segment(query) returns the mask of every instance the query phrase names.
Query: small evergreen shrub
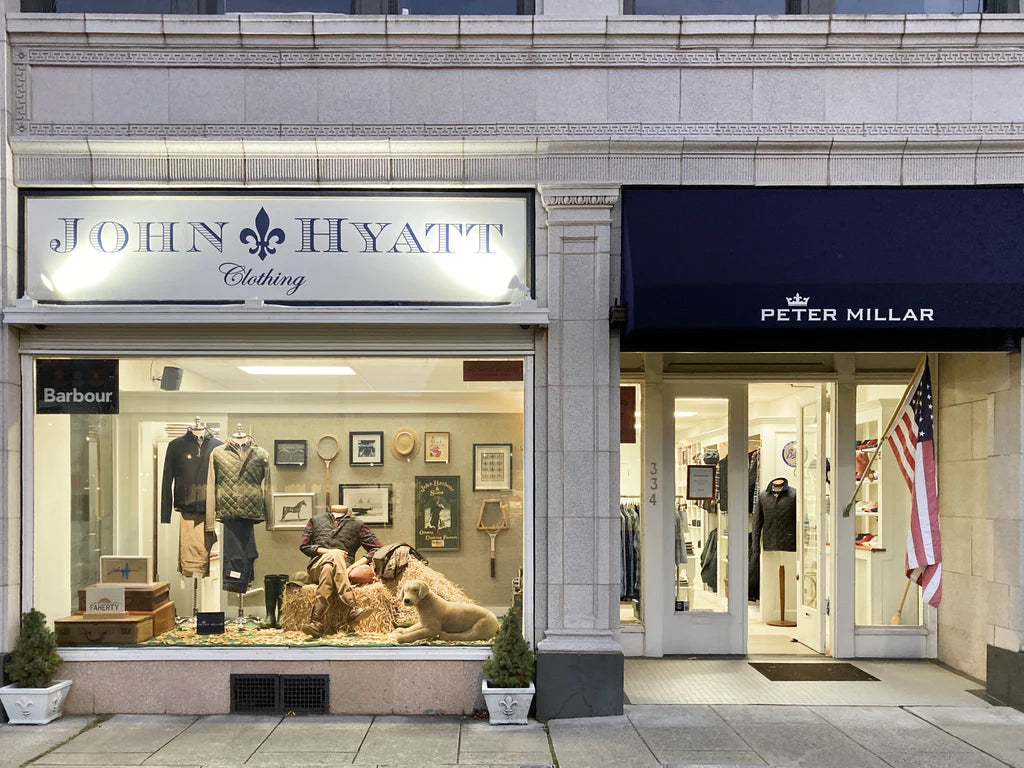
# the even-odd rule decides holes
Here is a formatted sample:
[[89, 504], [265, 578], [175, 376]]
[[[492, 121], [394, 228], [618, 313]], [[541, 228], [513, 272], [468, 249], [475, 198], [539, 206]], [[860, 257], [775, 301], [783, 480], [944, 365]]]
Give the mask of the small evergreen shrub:
[[23, 688], [45, 688], [49, 686], [57, 670], [63, 662], [57, 651], [57, 643], [55, 633], [47, 627], [45, 614], [34, 609], [22, 615], [20, 634], [5, 670], [8, 678], [15, 686]]
[[534, 655], [522, 633], [520, 613], [518, 607], [513, 607], [506, 614], [494, 638], [492, 645], [492, 657], [483, 663], [483, 674], [493, 688], [523, 688], [528, 687], [533, 677], [535, 665]]

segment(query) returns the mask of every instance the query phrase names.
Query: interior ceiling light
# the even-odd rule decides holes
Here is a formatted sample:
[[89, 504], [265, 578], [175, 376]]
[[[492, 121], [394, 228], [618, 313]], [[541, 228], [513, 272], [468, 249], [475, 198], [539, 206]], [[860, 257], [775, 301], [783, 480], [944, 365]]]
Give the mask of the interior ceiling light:
[[254, 375], [291, 375], [314, 376], [344, 376], [355, 375], [354, 370], [347, 366], [305, 366], [295, 365], [293, 366], [238, 366], [243, 372]]
[[697, 412], [693, 411], [674, 411], [673, 415], [676, 418], [682, 418], [691, 417], [697, 415]]

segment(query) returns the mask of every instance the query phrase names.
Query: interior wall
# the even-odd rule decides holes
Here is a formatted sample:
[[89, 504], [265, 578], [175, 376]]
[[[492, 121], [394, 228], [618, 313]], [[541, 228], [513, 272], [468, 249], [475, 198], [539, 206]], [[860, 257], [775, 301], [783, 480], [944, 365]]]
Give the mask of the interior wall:
[[[460, 480], [461, 549], [455, 552], [421, 551], [431, 565], [461, 587], [477, 602], [503, 611], [511, 602], [512, 582], [523, 562], [523, 436], [521, 415], [500, 413], [396, 414], [360, 414], [356, 416], [325, 416], [321, 414], [272, 414], [228, 413], [229, 430], [240, 422], [271, 455], [275, 439], [306, 439], [308, 452], [306, 468], [271, 467], [272, 490], [276, 493], [315, 492], [316, 512], [323, 511], [325, 471], [315, 449], [319, 437], [327, 432], [336, 436], [343, 447], [330, 467], [332, 503], [337, 503], [339, 483], [388, 483], [392, 485], [393, 525], [371, 527], [384, 544], [401, 542], [415, 546], [415, 478], [419, 476], [457, 476]], [[306, 567], [307, 559], [298, 549], [301, 530], [268, 530], [257, 524], [256, 541], [259, 557], [255, 564], [256, 580], [253, 587], [263, 586], [263, 575], [276, 573], [291, 574]], [[473, 443], [512, 443], [513, 492], [473, 491]], [[496, 537], [496, 575], [492, 580], [489, 569], [489, 536], [475, 527], [483, 499], [511, 496], [510, 528]], [[383, 466], [376, 467], [349, 466], [348, 434], [352, 431], [383, 431], [385, 445]], [[448, 464], [424, 462], [423, 431], [446, 431], [450, 433], [450, 460]], [[402, 428], [410, 428], [421, 437], [418, 452], [410, 461], [396, 459], [389, 449], [391, 434]], [[234, 617], [237, 596], [223, 592], [222, 607]], [[262, 609], [262, 598], [253, 598], [247, 608]]]
[[943, 558], [943, 600], [938, 612], [938, 660], [982, 680], [986, 674], [986, 646], [990, 644], [1013, 651], [1021, 651], [1024, 634], [1024, 619], [1022, 615], [1021, 532], [1024, 519], [1021, 509], [1021, 354], [940, 354], [936, 380], [939, 409], [936, 416], [941, 537]]
[[37, 415], [34, 441], [36, 476], [33, 501], [35, 554], [33, 571], [34, 607], [46, 614], [50, 621], [67, 616], [71, 613], [69, 587], [71, 579], [71, 548], [70, 533], [71, 481], [70, 471], [71, 415]]

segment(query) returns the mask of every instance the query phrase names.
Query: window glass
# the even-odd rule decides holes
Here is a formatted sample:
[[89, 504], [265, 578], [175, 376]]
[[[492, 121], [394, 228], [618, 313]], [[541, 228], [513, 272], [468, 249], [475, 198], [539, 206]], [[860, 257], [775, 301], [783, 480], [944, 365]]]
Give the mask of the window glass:
[[398, 0], [398, 14], [470, 15], [517, 15], [517, 0]]
[[635, 0], [634, 14], [672, 15], [727, 15], [786, 14], [786, 0], [735, 0], [731, 2], [722, 2], [722, 0]]
[[890, 446], [879, 442], [905, 391], [905, 385], [862, 385], [857, 387], [857, 442], [854, 448], [857, 489], [854, 506], [855, 522], [855, 581], [856, 587], [855, 620], [858, 625], [888, 625], [894, 623], [917, 625], [921, 623], [920, 588], [912, 584], [900, 611], [901, 600], [906, 583], [905, 564], [911, 505], [910, 492]]
[[[674, 402], [675, 468], [674, 529], [672, 587], [675, 611], [728, 612], [729, 575], [728, 546], [730, 523], [727, 477], [730, 453], [728, 442], [728, 400], [724, 398], [676, 398]], [[742, 535], [747, 523], [745, 493], [734, 494], [734, 507]], [[747, 461], [746, 452], [742, 448], [735, 453], [744, 466]]]
[[[61, 644], [111, 644], [73, 631], [87, 617], [71, 617], [86, 606], [87, 588], [124, 579], [169, 585], [169, 595], [142, 598], [139, 587], [127, 587], [128, 599], [158, 601], [138, 610], [163, 611], [152, 619], [155, 637], [138, 637], [143, 644], [177, 645], [235, 643], [242, 631], [256, 644], [306, 645], [311, 638], [301, 630], [316, 608], [317, 587], [303, 585], [312, 554], [300, 549], [309, 519], [339, 504], [347, 506], [356, 538], [324, 549], [350, 549], [349, 566], [377, 546], [401, 545], [381, 579], [354, 588], [354, 603], [366, 611], [349, 632], [328, 632], [318, 642], [337, 645], [389, 644], [397, 624], [414, 622], [417, 612], [399, 600], [403, 579], [421, 578], [446, 600], [470, 600], [501, 617], [521, 584], [524, 546], [524, 391], [522, 359], [398, 358], [184, 358], [125, 358], [106, 362], [118, 401], [113, 413], [67, 413], [96, 400], [79, 381], [109, 381], [98, 374], [105, 361], [36, 359], [40, 401], [34, 419], [33, 546], [34, 605], [56, 621]], [[225, 612], [229, 629], [225, 635], [198, 636], [193, 614]], [[335, 597], [330, 597], [331, 622], [346, 618]], [[69, 365], [87, 377], [70, 379]]]
[[641, 560], [643, 537], [641, 522], [642, 498], [642, 413], [641, 388], [633, 384], [622, 384], [620, 388], [620, 530], [619, 538], [620, 572], [620, 624], [640, 624], [643, 619], [643, 597], [641, 580], [642, 564]]
[[633, 0], [633, 14], [685, 15], [776, 15], [790, 13], [881, 14], [944, 14], [1011, 13], [1019, 12], [1019, 0], [897, 0], [893, 2], [886, 0], [733, 0], [726, 2], [719, 0]]
[[218, 4], [218, 11], [227, 13], [351, 13], [351, 0], [221, 0]]

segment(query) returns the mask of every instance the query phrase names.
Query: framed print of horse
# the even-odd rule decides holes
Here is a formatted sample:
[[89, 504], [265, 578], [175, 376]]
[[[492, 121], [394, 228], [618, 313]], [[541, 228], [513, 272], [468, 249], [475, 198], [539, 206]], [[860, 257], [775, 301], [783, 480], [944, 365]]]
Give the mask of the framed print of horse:
[[312, 516], [314, 511], [314, 493], [291, 493], [289, 494], [273, 494], [273, 505], [270, 530], [301, 530]]

